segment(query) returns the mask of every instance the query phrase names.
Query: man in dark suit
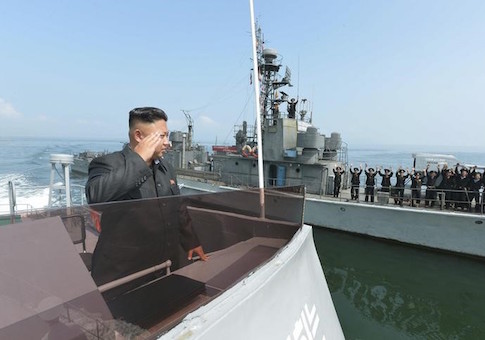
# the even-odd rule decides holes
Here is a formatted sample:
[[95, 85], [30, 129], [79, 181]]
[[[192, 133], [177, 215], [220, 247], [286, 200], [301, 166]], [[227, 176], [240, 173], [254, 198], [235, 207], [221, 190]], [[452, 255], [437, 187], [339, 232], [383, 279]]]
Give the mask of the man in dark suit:
[[369, 196], [371, 202], [374, 202], [375, 180], [375, 178], [377, 174], [377, 172], [375, 172], [373, 168], [367, 168], [367, 164], [365, 164], [365, 173], [366, 177], [365, 198], [365, 202], [369, 202]]
[[359, 200], [360, 177], [360, 176], [362, 172], [362, 165], [360, 165], [360, 168], [356, 167], [352, 170], [352, 164], [350, 165], [351, 181], [351, 199], [354, 200]]
[[[100, 285], [149, 267], [167, 259], [173, 255], [173, 251], [167, 256], [167, 247], [177, 240], [187, 252], [190, 260], [195, 252], [203, 261], [207, 258], [192, 228], [190, 217], [183, 207], [175, 206], [171, 203], [161, 203], [156, 200], [149, 202], [139, 201], [122, 203], [104, 208], [101, 219], [101, 232], [93, 255], [92, 275], [96, 283]], [[180, 194], [174, 168], [162, 158], [170, 146], [167, 125], [168, 117], [163, 110], [151, 107], [134, 108], [129, 114], [129, 143], [122, 150], [94, 159], [89, 166], [89, 177], [85, 187], [88, 204], [97, 203], [159, 197]]]
[[288, 118], [294, 119], [296, 116], [296, 106], [298, 102], [298, 100], [294, 101], [296, 100], [293, 98], [288, 103], [287, 108], [288, 114]]
[[342, 178], [342, 174], [344, 174], [345, 170], [344, 170], [339, 166], [337, 166], [337, 167], [333, 169], [334, 177], [334, 188], [333, 197], [337, 197], [339, 196]]

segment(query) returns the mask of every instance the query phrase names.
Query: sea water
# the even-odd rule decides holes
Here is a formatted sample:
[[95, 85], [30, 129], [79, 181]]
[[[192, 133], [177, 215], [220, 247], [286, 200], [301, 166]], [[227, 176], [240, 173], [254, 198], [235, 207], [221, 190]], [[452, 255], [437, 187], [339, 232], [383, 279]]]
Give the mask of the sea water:
[[[122, 148], [124, 141], [101, 140], [97, 141], [89, 140], [75, 140], [39, 138], [0, 138], [0, 214], [9, 212], [9, 205], [8, 182], [12, 181], [15, 185], [17, 201], [17, 205], [19, 209], [41, 208], [47, 206], [49, 197], [49, 191], [48, 187], [50, 183], [51, 165], [49, 161], [51, 154], [74, 154], [88, 150], [95, 151], [116, 151]], [[85, 184], [86, 178], [80, 178], [72, 174], [71, 183], [79, 192]], [[57, 165], [54, 179], [57, 183], [63, 181], [62, 166]]]
[[485, 262], [464, 257], [411, 247], [399, 244], [375, 240], [357, 235], [320, 228], [314, 228], [314, 238], [334, 304], [345, 335], [346, 339], [485, 339]]

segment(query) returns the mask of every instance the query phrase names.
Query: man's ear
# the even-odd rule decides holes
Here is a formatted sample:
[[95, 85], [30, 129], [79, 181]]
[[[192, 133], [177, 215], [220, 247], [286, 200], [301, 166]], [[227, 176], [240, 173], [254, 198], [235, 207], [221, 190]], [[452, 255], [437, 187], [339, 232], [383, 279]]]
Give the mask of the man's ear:
[[138, 143], [143, 139], [142, 137], [142, 133], [139, 129], [135, 129], [134, 134], [133, 132], [134, 138]]

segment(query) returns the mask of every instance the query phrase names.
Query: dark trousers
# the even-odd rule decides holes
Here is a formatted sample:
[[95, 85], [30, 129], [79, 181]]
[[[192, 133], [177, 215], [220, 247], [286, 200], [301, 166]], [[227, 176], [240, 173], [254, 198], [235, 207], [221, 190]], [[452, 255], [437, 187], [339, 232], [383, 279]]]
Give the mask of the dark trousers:
[[351, 189], [351, 199], [353, 199], [358, 200], [359, 196], [359, 184], [352, 184]]
[[339, 182], [334, 182], [334, 188], [333, 197], [338, 197], [340, 192], [340, 187], [341, 183]]
[[394, 200], [395, 204], [403, 205], [404, 189], [405, 188], [400, 187], [398, 188], [394, 188], [394, 192], [395, 196]]
[[369, 195], [370, 197], [370, 201], [373, 202], [374, 202], [374, 186], [369, 186], [367, 185], [365, 189], [365, 201], [368, 202], [369, 200]]
[[412, 188], [412, 196], [411, 205], [414, 206], [415, 206], [415, 202], [418, 207], [420, 203], [421, 193], [421, 188]]
[[469, 209], [470, 203], [470, 194], [467, 189], [463, 188], [458, 188], [458, 190], [456, 193], [455, 202], [456, 200], [455, 207], [458, 208], [465, 209]]
[[434, 206], [437, 195], [437, 193], [434, 187], [432, 188], [427, 188], [426, 192], [425, 201], [425, 206], [431, 205], [429, 206], [433, 207]]

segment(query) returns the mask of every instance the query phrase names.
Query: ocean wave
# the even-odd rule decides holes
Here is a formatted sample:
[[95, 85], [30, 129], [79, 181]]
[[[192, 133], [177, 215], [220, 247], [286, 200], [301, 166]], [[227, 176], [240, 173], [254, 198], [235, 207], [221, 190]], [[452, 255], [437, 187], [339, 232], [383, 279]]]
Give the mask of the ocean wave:
[[[44, 208], [48, 206], [49, 196], [49, 182], [48, 175], [42, 182], [34, 174], [24, 173], [7, 173], [5, 174], [0, 174], [0, 214], [9, 213], [10, 209], [9, 188], [9, 182], [13, 183], [15, 188], [17, 211], [21, 211]], [[71, 181], [71, 204], [82, 204], [85, 202], [84, 195], [84, 188], [83, 181]], [[57, 190], [53, 192], [53, 206], [61, 205], [65, 200], [65, 192], [62, 190]]]
[[[42, 208], [46, 207], [48, 205], [49, 193], [49, 187], [37, 187], [21, 185], [15, 185], [16, 199], [16, 207], [17, 211], [23, 211]], [[8, 189], [8, 184], [3, 185], [3, 182], [0, 186], [0, 214], [5, 214], [10, 212], [10, 205]]]

